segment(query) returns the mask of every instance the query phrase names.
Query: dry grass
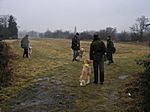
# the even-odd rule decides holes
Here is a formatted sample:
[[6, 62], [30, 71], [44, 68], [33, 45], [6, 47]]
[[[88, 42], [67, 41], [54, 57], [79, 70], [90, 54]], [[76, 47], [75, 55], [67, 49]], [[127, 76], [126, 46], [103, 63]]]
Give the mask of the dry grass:
[[[76, 99], [71, 99], [73, 106], [72, 110], [68, 109], [68, 111], [79, 112], [118, 112], [125, 112], [126, 107], [121, 106], [123, 97], [128, 103], [126, 106], [130, 106], [131, 98], [125, 93], [120, 95], [120, 92], [125, 86], [127, 82], [131, 81], [131, 77], [137, 73], [142, 71], [142, 68], [136, 64], [135, 60], [141, 57], [146, 54], [150, 53], [150, 48], [140, 45], [136, 45], [129, 43], [121, 44], [123, 43], [115, 43], [117, 50], [114, 55], [114, 59], [115, 63], [109, 66], [105, 64], [105, 81], [104, 85], [97, 85], [91, 84], [85, 87], [79, 87], [79, 78], [82, 67], [82, 62], [76, 62], [72, 63], [71, 60], [72, 60], [70, 44], [70, 40], [40, 39], [41, 40], [31, 40], [31, 45], [33, 49], [33, 53], [32, 54], [31, 59], [23, 59], [22, 56], [23, 51], [20, 47], [20, 44], [16, 41], [8, 41], [12, 49], [19, 57], [17, 60], [12, 60], [12, 64], [13, 68], [14, 76], [13, 86], [4, 89], [0, 91], [0, 93], [6, 101], [7, 104], [12, 96], [17, 96], [19, 92], [23, 90], [23, 88], [29, 87], [36, 82], [37, 77], [53, 77], [59, 81], [63, 82], [64, 88], [65, 91], [74, 96], [76, 96]], [[80, 46], [86, 49], [83, 58], [88, 58], [89, 54], [89, 50], [90, 42], [86, 41], [82, 41]], [[119, 79], [120, 76], [127, 76], [127, 79]], [[91, 80], [93, 80], [93, 71], [92, 76]]]

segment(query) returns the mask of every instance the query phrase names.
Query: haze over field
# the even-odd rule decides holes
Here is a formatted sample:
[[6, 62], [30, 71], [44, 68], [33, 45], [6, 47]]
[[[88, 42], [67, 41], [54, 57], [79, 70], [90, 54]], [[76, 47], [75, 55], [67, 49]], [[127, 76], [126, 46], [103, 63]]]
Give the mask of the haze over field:
[[10, 14], [17, 18], [18, 27], [19, 26], [20, 26], [19, 30], [32, 30], [41, 31], [39, 32], [46, 31], [48, 28], [52, 31], [59, 29], [71, 31], [73, 31], [75, 26], [77, 26], [78, 31], [93, 30], [97, 30], [104, 29], [107, 27], [116, 27], [119, 32], [123, 30], [129, 30], [129, 26], [130, 26], [135, 23], [135, 19], [143, 15], [149, 18], [149, 13], [150, 9], [149, 4], [150, 4], [150, 0], [0, 0], [0, 15], [3, 15]]

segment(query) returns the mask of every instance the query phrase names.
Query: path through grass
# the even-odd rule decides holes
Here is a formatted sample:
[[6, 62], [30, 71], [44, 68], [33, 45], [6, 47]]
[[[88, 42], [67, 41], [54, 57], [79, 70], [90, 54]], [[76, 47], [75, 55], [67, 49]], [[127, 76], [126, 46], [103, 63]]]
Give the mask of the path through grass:
[[[121, 93], [123, 89], [125, 89], [126, 84], [131, 81], [131, 78], [137, 73], [142, 71], [142, 68], [136, 64], [135, 60], [141, 57], [145, 54], [150, 53], [150, 48], [140, 45], [115, 43], [117, 50], [116, 54], [114, 55], [114, 59], [115, 63], [111, 65], [105, 65], [105, 80], [104, 85], [97, 84], [99, 85], [90, 84], [85, 87], [79, 87], [79, 78], [82, 67], [83, 62], [71, 62], [71, 57], [70, 40], [41, 39], [39, 40], [31, 40], [31, 44], [33, 48], [31, 59], [22, 59], [22, 50], [18, 42], [14, 41], [9, 41], [13, 51], [18, 55], [17, 59], [12, 61], [13, 70], [14, 74], [14, 80], [11, 87], [3, 88], [0, 92], [2, 103], [0, 105], [1, 110], [5, 112], [68, 112], [126, 112], [126, 109], [131, 106], [130, 102], [133, 100], [125, 93]], [[90, 42], [82, 41], [80, 46], [86, 49], [86, 51], [83, 58], [88, 58]], [[92, 73], [91, 82], [93, 79], [93, 71]]]

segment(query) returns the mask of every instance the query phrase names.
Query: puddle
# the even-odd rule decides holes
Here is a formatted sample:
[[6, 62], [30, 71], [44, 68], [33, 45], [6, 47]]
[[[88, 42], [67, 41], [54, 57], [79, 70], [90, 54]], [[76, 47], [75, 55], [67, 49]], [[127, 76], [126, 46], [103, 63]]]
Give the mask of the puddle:
[[118, 92], [112, 92], [110, 96], [113, 101], [114, 101], [119, 99], [118, 94]]
[[49, 77], [41, 77], [43, 78], [38, 78], [37, 81], [47, 81], [45, 80], [49, 81]]
[[128, 78], [128, 75], [124, 75], [117, 77], [121, 80], [126, 80], [124, 79]]

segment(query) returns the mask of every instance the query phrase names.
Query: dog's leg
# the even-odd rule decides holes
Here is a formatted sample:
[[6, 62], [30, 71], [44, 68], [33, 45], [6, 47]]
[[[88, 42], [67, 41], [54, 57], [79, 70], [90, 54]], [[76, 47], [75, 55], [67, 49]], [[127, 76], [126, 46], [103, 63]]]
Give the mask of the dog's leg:
[[80, 86], [83, 86], [82, 82], [80, 82]]
[[86, 86], [86, 82], [87, 81], [83, 80], [83, 86]]
[[80, 86], [84, 86], [83, 81], [82, 79], [80, 82]]
[[80, 81], [79, 79], [80, 85], [80, 86], [84, 85], [82, 83], [81, 75], [80, 77]]
[[88, 79], [86, 84], [89, 84], [90, 82], [90, 76], [88, 76]]
[[80, 86], [85, 86], [86, 84], [85, 80], [83, 80], [80, 82]]

